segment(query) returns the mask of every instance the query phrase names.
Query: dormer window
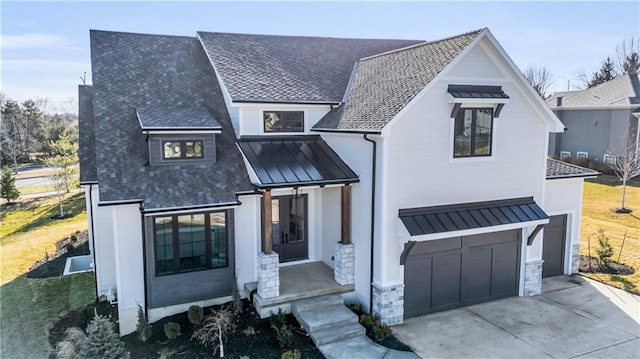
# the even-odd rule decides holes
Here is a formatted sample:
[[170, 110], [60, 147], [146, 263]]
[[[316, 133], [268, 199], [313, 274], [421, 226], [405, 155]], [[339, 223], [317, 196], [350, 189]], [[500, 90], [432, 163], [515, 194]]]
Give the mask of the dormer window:
[[304, 132], [304, 111], [264, 111], [263, 115], [264, 123], [264, 132]]
[[163, 160], [184, 159], [201, 159], [204, 157], [203, 150], [203, 140], [172, 140], [168, 141], [162, 141], [163, 153]]

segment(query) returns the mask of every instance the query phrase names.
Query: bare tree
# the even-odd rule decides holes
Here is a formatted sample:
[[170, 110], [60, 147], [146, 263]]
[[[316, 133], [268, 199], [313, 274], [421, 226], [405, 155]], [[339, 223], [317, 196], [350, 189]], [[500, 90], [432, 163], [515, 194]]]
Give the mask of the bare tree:
[[534, 66], [530, 66], [525, 69], [523, 73], [525, 77], [540, 96], [544, 99], [548, 98], [550, 96], [549, 89], [553, 82], [553, 77], [550, 71], [545, 66], [539, 67]]
[[633, 179], [635, 177], [640, 176], [640, 159], [638, 155], [638, 149], [636, 149], [634, 145], [629, 145], [623, 155], [616, 157], [615, 161], [611, 166], [611, 167], [622, 183], [621, 205], [619, 209], [616, 210], [617, 213], [630, 213], [631, 209], [625, 207], [626, 186], [629, 180]]
[[631, 37], [624, 40], [616, 48], [616, 64], [617, 72], [621, 74], [637, 74], [640, 69], [640, 38]]
[[14, 173], [17, 173], [18, 164], [17, 166], [18, 159], [23, 153], [23, 143], [20, 138], [19, 123], [17, 116], [13, 113], [3, 106], [2, 117], [0, 121], [0, 152], [7, 157], [13, 162], [13, 167]]

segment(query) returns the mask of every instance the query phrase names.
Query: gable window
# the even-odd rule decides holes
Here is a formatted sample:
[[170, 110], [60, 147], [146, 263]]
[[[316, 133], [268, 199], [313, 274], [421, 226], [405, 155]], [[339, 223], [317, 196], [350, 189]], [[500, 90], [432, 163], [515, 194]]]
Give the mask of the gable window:
[[156, 275], [160, 276], [178, 273], [228, 267], [228, 234], [227, 211], [154, 217], [155, 255]]
[[264, 132], [304, 132], [304, 111], [264, 111], [263, 115], [264, 123]]
[[491, 156], [492, 152], [493, 114], [493, 108], [461, 108], [457, 113], [455, 118], [454, 133], [454, 157], [470, 157]]
[[201, 159], [204, 157], [203, 150], [203, 140], [168, 140], [166, 141], [162, 141], [163, 155], [163, 160], [184, 159]]

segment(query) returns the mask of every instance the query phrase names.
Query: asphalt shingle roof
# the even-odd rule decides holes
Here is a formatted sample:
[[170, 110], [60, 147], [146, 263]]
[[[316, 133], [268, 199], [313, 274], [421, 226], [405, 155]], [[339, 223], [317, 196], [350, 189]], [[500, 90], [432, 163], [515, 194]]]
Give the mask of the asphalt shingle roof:
[[220, 130], [221, 126], [209, 112], [206, 108], [190, 107], [177, 108], [164, 106], [151, 106], [147, 107], [142, 107], [137, 109], [137, 114], [142, 130], [161, 129], [176, 129], [180, 130], [193, 129]]
[[282, 102], [302, 102], [337, 103], [342, 101], [355, 62], [362, 58], [422, 42], [415, 40], [385, 40], [263, 35], [198, 32], [199, 37], [216, 70], [220, 76], [233, 101]]
[[80, 183], [93, 183], [97, 181], [96, 164], [96, 145], [94, 133], [95, 131], [95, 123], [93, 114], [92, 91], [92, 87], [87, 85], [79, 85], [79, 110], [78, 114], [79, 130], [79, 153]]
[[548, 158], [547, 163], [546, 178], [549, 179], [565, 178], [576, 177], [587, 177], [596, 176], [600, 174], [600, 173], [594, 170], [575, 165], [559, 160]]
[[[592, 107], [640, 106], [640, 82], [638, 74], [625, 74], [625, 75], [585, 90], [577, 91], [559, 92], [552, 95], [546, 102], [552, 109]], [[558, 106], [557, 101], [558, 97], [562, 97], [562, 106]]]
[[[221, 90], [207, 57], [197, 39], [192, 37], [149, 35], [100, 31], [91, 31], [91, 51], [93, 78], [93, 107], [95, 120], [97, 173], [101, 201], [122, 201], [142, 199], [145, 209], [155, 209], [235, 202], [237, 191], [247, 191], [252, 189], [241, 155], [235, 143], [235, 137], [226, 108]], [[212, 165], [200, 164], [175, 164], [159, 166], [148, 166], [146, 152], [147, 147], [136, 114], [136, 108], [160, 107], [170, 104], [176, 108], [193, 107], [205, 109], [222, 126], [222, 133], [216, 136], [216, 163]]]
[[358, 62], [348, 90], [345, 103], [331, 111], [312, 128], [322, 130], [352, 130], [376, 132], [381, 130], [392, 118], [432, 80], [468, 45], [483, 31], [481, 29], [471, 32], [437, 41], [423, 43], [383, 54], [362, 59]]

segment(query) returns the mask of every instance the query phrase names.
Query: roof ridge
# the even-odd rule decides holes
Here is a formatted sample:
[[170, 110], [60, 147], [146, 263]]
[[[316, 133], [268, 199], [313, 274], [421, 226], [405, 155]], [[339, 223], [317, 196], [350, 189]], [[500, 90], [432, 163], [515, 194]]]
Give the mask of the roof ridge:
[[112, 34], [129, 35], [157, 37], [166, 37], [179, 38], [192, 39], [196, 39], [196, 37], [194, 36], [180, 35], [173, 35], [157, 34], [137, 32], [118, 31], [106, 30], [90, 29], [90, 35], [94, 33], [105, 33]]
[[487, 29], [486, 27], [484, 28], [478, 29], [440, 39], [429, 41], [425, 41], [412, 45], [407, 46], [400, 48], [362, 58], [358, 61], [363, 61], [372, 59], [378, 57], [385, 56], [394, 53], [410, 50], [418, 47], [436, 44], [436, 43], [448, 41], [473, 34], [477, 35], [483, 31]]
[[321, 36], [317, 35], [294, 35], [272, 34], [239, 33], [233, 32], [200, 31], [196, 31], [197, 34], [209, 34], [232, 35], [243, 35], [247, 36], [268, 37], [291, 38], [305, 39], [309, 38], [316, 39], [346, 40], [380, 41], [423, 41], [425, 40], [411, 39], [397, 39], [369, 38], [347, 37]]

